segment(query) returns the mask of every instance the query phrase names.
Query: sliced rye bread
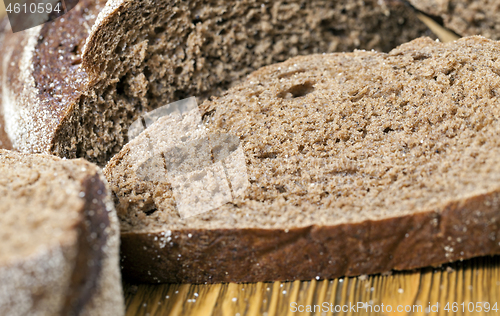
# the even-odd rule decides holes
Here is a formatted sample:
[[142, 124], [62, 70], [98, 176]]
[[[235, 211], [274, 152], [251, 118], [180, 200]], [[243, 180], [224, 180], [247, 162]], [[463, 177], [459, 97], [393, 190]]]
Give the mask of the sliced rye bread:
[[490, 39], [496, 40], [500, 40], [500, 7], [496, 1], [484, 0], [475, 0], [471, 1], [457, 0], [449, 0], [445, 1], [439, 0], [409, 0], [410, 3], [417, 9], [437, 19], [445, 27], [453, 31], [461, 36], [466, 36], [481, 35]]
[[13, 34], [7, 29], [0, 44], [0, 146], [26, 152], [47, 153], [66, 158], [82, 157], [103, 166], [127, 141], [127, 128], [140, 114], [172, 101], [193, 95], [202, 100], [227, 88], [251, 72], [262, 66], [282, 61], [295, 55], [339, 51], [351, 51], [356, 48], [387, 51], [402, 43], [428, 33], [427, 28], [415, 17], [411, 8], [399, 0], [325, 0], [276, 2], [257, 0], [233, 1], [173, 1], [125, 0], [119, 1], [81, 0], [76, 7], [60, 19], [26, 31]]
[[65, 161], [55, 157], [39, 155], [26, 155], [0, 149], [0, 213], [2, 217], [0, 235], [0, 315], [124, 315], [124, 306], [119, 265], [119, 233], [117, 216], [104, 177], [98, 167], [83, 160]]
[[[446, 45], [427, 38], [418, 39], [399, 47], [387, 54], [361, 51], [298, 57], [256, 71], [243, 83], [225, 92], [222, 97], [201, 104], [205, 127], [212, 133], [227, 133], [238, 136], [245, 155], [250, 186], [243, 195], [220, 207], [196, 216], [182, 218], [177, 210], [168, 176], [158, 173], [148, 178], [136, 172], [142, 163], [136, 157], [148, 155], [144, 134], [148, 134], [151, 147], [169, 140], [164, 125], [155, 123], [128, 144], [109, 162], [104, 171], [113, 191], [121, 228], [121, 252], [124, 277], [141, 282], [246, 282], [340, 277], [432, 266], [476, 256], [500, 254], [500, 97], [500, 46], [495, 42], [479, 37], [470, 37]], [[165, 153], [165, 161], [172, 157]]]

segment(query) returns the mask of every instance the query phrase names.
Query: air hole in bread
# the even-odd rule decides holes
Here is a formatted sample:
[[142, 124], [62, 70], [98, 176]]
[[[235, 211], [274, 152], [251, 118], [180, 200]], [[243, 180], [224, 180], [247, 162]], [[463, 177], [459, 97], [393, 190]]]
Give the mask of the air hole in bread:
[[196, 15], [192, 22], [193, 24], [197, 24], [201, 22], [202, 22], [199, 15]]
[[277, 153], [273, 152], [267, 152], [263, 153], [257, 156], [260, 159], [275, 159], [277, 157]]
[[155, 208], [153, 208], [153, 209], [145, 211], [144, 212], [146, 216], [150, 216], [155, 212], [158, 210]]
[[281, 193], [285, 193], [286, 191], [286, 190], [285, 186], [281, 185], [276, 185], [275, 187], [277, 191]]
[[314, 88], [313, 83], [308, 81], [302, 84], [295, 85], [288, 89], [288, 90], [280, 92], [277, 96], [284, 99], [297, 98], [302, 97], [314, 91]]
[[431, 56], [427, 54], [421, 53], [414, 55], [413, 58], [415, 61], [420, 60], [424, 60], [430, 58]]
[[157, 34], [163, 33], [165, 32], [165, 28], [163, 27], [157, 27], [154, 29], [154, 33]]

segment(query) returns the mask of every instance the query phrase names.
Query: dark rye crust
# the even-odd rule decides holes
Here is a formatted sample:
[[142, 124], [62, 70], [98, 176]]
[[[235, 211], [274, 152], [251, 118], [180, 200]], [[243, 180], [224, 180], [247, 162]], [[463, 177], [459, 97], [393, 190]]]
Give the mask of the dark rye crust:
[[83, 310], [86, 304], [90, 302], [96, 291], [97, 285], [101, 275], [102, 265], [105, 258], [104, 248], [108, 239], [107, 230], [110, 226], [110, 221], [104, 201], [106, 197], [106, 189], [104, 184], [97, 173], [84, 179], [82, 183], [83, 192], [85, 192], [85, 201], [82, 220], [78, 226], [78, 252], [74, 270], [71, 279], [69, 291], [60, 315], [79, 315]]
[[228, 229], [172, 231], [172, 243], [161, 249], [153, 239], [162, 237], [161, 233], [121, 233], [121, 247], [123, 276], [133, 282], [202, 283], [233, 282], [248, 282], [321, 279], [381, 273], [393, 270], [406, 270], [429, 266], [439, 266], [445, 263], [479, 256], [500, 254], [500, 189], [490, 193], [452, 202], [442, 208], [405, 216], [336, 226], [312, 226], [300, 228], [291, 228], [287, 233], [282, 229]]
[[[50, 131], [54, 134], [59, 135], [65, 121], [69, 119], [76, 102], [82, 94], [87, 77], [86, 73], [78, 68], [81, 63], [81, 53], [90, 29], [81, 26], [86, 25], [90, 28], [101, 8], [105, 5], [106, 1], [102, 0], [80, 0], [77, 6], [63, 16], [64, 20], [59, 18], [51, 22], [42, 24], [33, 59], [33, 70], [32, 75], [39, 90], [38, 97], [44, 102], [40, 106], [40, 110], [49, 110], [56, 118], [57, 124], [50, 124]], [[0, 24], [5, 37], [0, 43], [0, 57], [4, 55], [8, 47], [14, 48], [7, 71], [7, 81], [11, 84], [12, 90], [22, 91], [23, 83], [19, 82], [19, 65], [24, 47], [18, 44], [28, 39], [26, 31], [14, 33], [4, 30], [8, 23], [6, 16]], [[7, 149], [13, 149], [11, 141], [4, 128], [5, 124], [1, 106], [2, 86], [0, 83], [0, 148]], [[56, 139], [55, 135], [45, 148], [33, 148], [30, 152], [37, 153], [43, 152], [50, 153]], [[49, 86], [53, 82], [66, 82], [66, 85], [59, 85], [60, 91]], [[73, 80], [65, 81], [66, 77]], [[51, 53], [55, 49], [58, 53]], [[49, 124], [48, 120], [42, 123]], [[0, 70], [3, 70], [1, 63]]]

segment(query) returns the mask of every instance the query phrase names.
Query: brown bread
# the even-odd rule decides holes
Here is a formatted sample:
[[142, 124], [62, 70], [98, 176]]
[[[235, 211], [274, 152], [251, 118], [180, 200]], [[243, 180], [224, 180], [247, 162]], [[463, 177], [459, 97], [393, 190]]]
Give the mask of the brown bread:
[[399, 0], [321, 0], [267, 1], [261, 0], [227, 1], [220, 0], [206, 1], [195, 0], [181, 1], [118, 0], [106, 2], [102, 0], [81, 0], [74, 9], [52, 23], [14, 34], [7, 28], [0, 37], [0, 147], [16, 149], [23, 152], [51, 154], [68, 158], [82, 157], [103, 166], [127, 141], [127, 129], [139, 114], [178, 99], [193, 95], [202, 100], [212, 95], [216, 95], [259, 67], [281, 61], [295, 55], [339, 51], [350, 51], [356, 48], [387, 51], [398, 45], [426, 33], [427, 29], [413, 14], [412, 9]]
[[[180, 218], [167, 175], [158, 173], [148, 178], [138, 173], [140, 162], [137, 157], [147, 157], [148, 153], [144, 148], [146, 132], [153, 145], [168, 141], [172, 136], [162, 134], [166, 127], [155, 123], [125, 147], [107, 165], [105, 172], [114, 194], [122, 229], [122, 263], [126, 277], [143, 282], [246, 282], [339, 277], [440, 265], [452, 261], [500, 253], [500, 123], [500, 48], [497, 43], [480, 37], [470, 37], [446, 45], [424, 38], [403, 45], [387, 54], [363, 51], [298, 57], [256, 71], [243, 83], [224, 93], [220, 98], [201, 104], [206, 129], [212, 133], [228, 133], [239, 137], [245, 155], [250, 186], [243, 195], [218, 208], [193, 217]], [[165, 153], [165, 162], [172, 157]]]
[[0, 233], [0, 315], [124, 315], [124, 307], [119, 266], [119, 237], [118, 222], [113, 204], [100, 169], [94, 165], [82, 160], [66, 161], [50, 156], [20, 154], [0, 149], [0, 214], [2, 218]]

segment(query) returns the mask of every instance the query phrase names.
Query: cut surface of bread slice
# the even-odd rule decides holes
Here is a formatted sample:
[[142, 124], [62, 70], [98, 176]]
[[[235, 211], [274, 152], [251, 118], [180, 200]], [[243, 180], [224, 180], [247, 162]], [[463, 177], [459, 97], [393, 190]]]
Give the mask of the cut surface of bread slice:
[[100, 1], [80, 0], [77, 6], [60, 19], [26, 31], [13, 34], [7, 28], [0, 37], [0, 140], [4, 147], [11, 147], [23, 152], [47, 153], [69, 158], [82, 157], [103, 166], [127, 141], [127, 128], [142, 113], [176, 100], [194, 95], [200, 100], [216, 95], [259, 67], [281, 61], [295, 55], [360, 49], [388, 51], [398, 45], [426, 33], [427, 29], [414, 15], [412, 9], [399, 0], [338, 0], [290, 1], [284, 2], [254, 0], [236, 1], [165, 1], [133, 0], [113, 1]]
[[36, 155], [25, 155], [0, 149], [0, 212], [1, 216], [0, 243], [0, 315], [124, 315], [124, 308], [119, 263], [119, 239], [118, 222], [105, 180], [99, 168], [83, 160], [65, 161], [55, 157]]
[[339, 277], [415, 268], [483, 255], [500, 254], [500, 148], [498, 120], [500, 116], [500, 48], [498, 43], [479, 37], [473, 37], [446, 44], [422, 38], [403, 45], [387, 54], [363, 51], [298, 57], [256, 71], [243, 83], [231, 89], [215, 100], [204, 102], [201, 106], [205, 127], [211, 133], [225, 133], [239, 137], [244, 154], [250, 185], [243, 195], [220, 207], [192, 217], [182, 218], [178, 212], [168, 176], [147, 178], [137, 172], [141, 162], [136, 157], [147, 155], [144, 138], [146, 132], [153, 145], [169, 141], [172, 136], [164, 133], [165, 126], [155, 123], [128, 144], [110, 162], [104, 170], [114, 194], [122, 232], [122, 263], [125, 277], [147, 282], [245, 282]]
[[410, 0], [409, 2], [417, 9], [442, 21], [443, 26], [450, 29], [461, 36], [481, 35], [490, 39], [496, 40], [500, 40], [500, 15], [499, 13], [500, 9], [496, 1], [482, 0], [467, 1], [461, 0], [450, 0], [446, 1], [434, 0]]

